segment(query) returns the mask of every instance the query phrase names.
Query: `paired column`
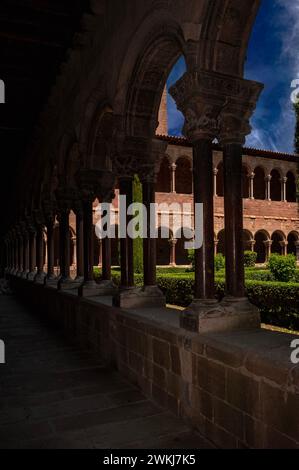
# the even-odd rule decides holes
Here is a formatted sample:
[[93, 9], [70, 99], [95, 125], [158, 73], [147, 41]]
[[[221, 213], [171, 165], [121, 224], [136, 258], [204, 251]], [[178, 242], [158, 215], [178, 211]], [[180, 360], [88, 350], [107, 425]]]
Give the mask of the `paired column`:
[[270, 258], [271, 254], [271, 249], [273, 242], [272, 240], [268, 240], [264, 241], [264, 242], [266, 249], [266, 262], [268, 262]]
[[176, 251], [177, 239], [171, 239], [169, 240], [170, 246], [170, 266], [175, 267], [176, 267]]
[[176, 193], [176, 173], [177, 165], [174, 163], [173, 162], [170, 166], [171, 174], [171, 193]]
[[37, 223], [36, 242], [36, 254], [37, 272], [34, 280], [37, 284], [38, 283], [44, 284], [44, 279], [45, 281], [46, 274], [44, 271], [44, 227], [41, 223]]
[[225, 212], [225, 229], [227, 236], [225, 237], [226, 259], [226, 287], [227, 295], [237, 298], [244, 298], [245, 294], [245, 277], [244, 262], [243, 239], [243, 210], [242, 187], [242, 145], [239, 143], [230, 143], [226, 142], [223, 149], [224, 161], [224, 192], [225, 196], [224, 200]]
[[272, 177], [271, 175], [267, 175], [265, 179], [266, 183], [266, 200], [271, 201], [271, 183]]
[[56, 287], [57, 282], [57, 278], [55, 274], [54, 267], [55, 262], [54, 257], [54, 234], [55, 218], [53, 213], [53, 217], [49, 217], [46, 222], [47, 234], [47, 274], [45, 282], [49, 285], [54, 283]]
[[70, 207], [66, 206], [59, 206], [59, 227], [60, 249], [60, 277], [58, 283], [58, 289], [62, 290], [69, 289], [71, 281], [70, 274], [70, 232], [69, 223]]
[[287, 202], [287, 183], [288, 179], [287, 177], [283, 177], [281, 180], [282, 192], [282, 202]]
[[203, 227], [197, 227], [197, 230], [202, 230], [203, 238], [203, 247], [195, 250], [195, 299], [215, 303], [214, 272], [214, 212], [213, 207], [214, 189], [213, 159], [212, 140], [203, 138], [193, 143], [193, 166], [194, 204], [202, 204], [203, 212], [203, 218], [204, 222]]
[[133, 248], [133, 239], [128, 236], [127, 230], [128, 224], [131, 219], [131, 216], [128, 216], [127, 213], [129, 207], [133, 201], [133, 177], [119, 178], [119, 192], [120, 196], [124, 196], [125, 198], [122, 203], [124, 205], [121, 209], [122, 213], [122, 218], [120, 221], [120, 256], [121, 278], [121, 289], [130, 289], [134, 287], [134, 271]]

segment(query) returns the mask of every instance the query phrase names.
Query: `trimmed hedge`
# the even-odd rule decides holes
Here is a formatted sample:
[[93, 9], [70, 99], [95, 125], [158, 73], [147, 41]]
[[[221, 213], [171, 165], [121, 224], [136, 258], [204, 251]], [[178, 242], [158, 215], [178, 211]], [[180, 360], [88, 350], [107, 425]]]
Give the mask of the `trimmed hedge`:
[[249, 251], [245, 251], [244, 254], [244, 266], [248, 268], [252, 267], [256, 267], [255, 266], [257, 259], [257, 253], [255, 252]]
[[[250, 301], [260, 309], [262, 320], [265, 323], [295, 330], [299, 330], [299, 283], [267, 282], [260, 280], [247, 280], [246, 285], [247, 294]], [[166, 296], [166, 300], [168, 304], [186, 307], [192, 302], [194, 295], [194, 277], [193, 273], [171, 273], [157, 274], [157, 284]], [[225, 292], [225, 281], [223, 277], [218, 277], [215, 281], [217, 299], [221, 300]], [[135, 275], [135, 282], [136, 286], [143, 286], [143, 275]], [[120, 271], [113, 271], [113, 279], [117, 285], [120, 281]], [[95, 269], [96, 280], [100, 280], [100, 271]], [[268, 277], [269, 272], [262, 271], [258, 273]]]
[[277, 254], [273, 254], [269, 260], [268, 266], [275, 280], [281, 282], [289, 282], [294, 280], [297, 268], [296, 263], [296, 257], [293, 255], [282, 256]]

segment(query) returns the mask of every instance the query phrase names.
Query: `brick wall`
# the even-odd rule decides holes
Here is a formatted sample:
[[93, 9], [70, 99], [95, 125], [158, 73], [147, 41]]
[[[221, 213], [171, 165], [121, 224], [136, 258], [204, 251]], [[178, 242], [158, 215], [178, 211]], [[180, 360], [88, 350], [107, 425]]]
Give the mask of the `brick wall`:
[[172, 325], [152, 321], [140, 314], [126, 312], [93, 301], [80, 299], [72, 295], [34, 285], [18, 279], [16, 287], [20, 295], [34, 306], [40, 315], [47, 316], [64, 327], [71, 339], [80, 343], [83, 348], [88, 347], [122, 372], [130, 380], [138, 385], [148, 397], [180, 416], [219, 446], [225, 448], [299, 448], [299, 366], [294, 366], [290, 361], [290, 344], [293, 336], [261, 330], [222, 335], [201, 335], [190, 334]]

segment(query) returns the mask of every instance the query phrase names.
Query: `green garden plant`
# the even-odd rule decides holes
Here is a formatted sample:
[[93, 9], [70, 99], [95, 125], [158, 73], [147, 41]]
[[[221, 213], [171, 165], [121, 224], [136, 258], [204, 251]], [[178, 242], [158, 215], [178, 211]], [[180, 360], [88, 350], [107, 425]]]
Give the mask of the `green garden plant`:
[[277, 281], [282, 282], [289, 282], [295, 280], [296, 270], [296, 259], [294, 255], [280, 256], [282, 255], [274, 254], [269, 259], [268, 267], [276, 282]]

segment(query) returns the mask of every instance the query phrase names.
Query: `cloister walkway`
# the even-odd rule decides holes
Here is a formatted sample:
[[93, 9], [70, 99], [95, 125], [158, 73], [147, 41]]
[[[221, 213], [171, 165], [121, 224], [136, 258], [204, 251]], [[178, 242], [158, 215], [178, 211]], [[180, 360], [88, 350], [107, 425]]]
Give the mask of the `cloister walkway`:
[[61, 333], [44, 324], [13, 297], [0, 296], [0, 339], [4, 340], [6, 347], [6, 365], [0, 365], [0, 448], [67, 448], [211, 448], [210, 444], [198, 434], [192, 431], [178, 419], [145, 398], [140, 391], [114, 370], [108, 369], [88, 353], [68, 344]]

